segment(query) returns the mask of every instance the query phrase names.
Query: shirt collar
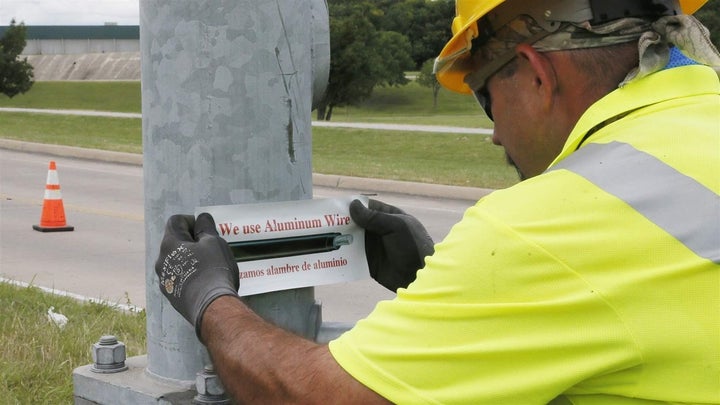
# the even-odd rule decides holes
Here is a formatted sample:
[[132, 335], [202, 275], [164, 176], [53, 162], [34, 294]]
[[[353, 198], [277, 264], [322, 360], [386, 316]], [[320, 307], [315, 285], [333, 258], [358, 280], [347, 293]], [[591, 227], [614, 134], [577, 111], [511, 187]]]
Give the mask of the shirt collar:
[[567, 140], [559, 156], [551, 163], [551, 167], [581, 147], [583, 142], [592, 137], [605, 126], [629, 115], [641, 108], [673, 99], [703, 94], [720, 94], [720, 83], [718, 76], [712, 68], [702, 65], [692, 65], [662, 70], [640, 80], [636, 80], [610, 93], [596, 102], [581, 116]]

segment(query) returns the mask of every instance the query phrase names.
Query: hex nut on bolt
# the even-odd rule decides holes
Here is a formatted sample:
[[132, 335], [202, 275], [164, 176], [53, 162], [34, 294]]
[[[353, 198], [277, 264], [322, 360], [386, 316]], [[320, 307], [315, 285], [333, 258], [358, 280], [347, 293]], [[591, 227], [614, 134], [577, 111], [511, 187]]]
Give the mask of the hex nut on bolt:
[[126, 348], [124, 342], [119, 342], [115, 336], [110, 335], [106, 335], [101, 337], [99, 341], [92, 346], [92, 355], [94, 364], [91, 369], [92, 372], [101, 373], [115, 373], [124, 371], [128, 369], [125, 363], [126, 357]]
[[212, 365], [209, 365], [204, 367], [202, 372], [197, 373], [196, 382], [196, 389], [198, 394], [194, 399], [192, 403], [202, 405], [207, 405], [211, 404], [216, 405], [223, 405], [231, 403], [225, 394], [224, 388]]

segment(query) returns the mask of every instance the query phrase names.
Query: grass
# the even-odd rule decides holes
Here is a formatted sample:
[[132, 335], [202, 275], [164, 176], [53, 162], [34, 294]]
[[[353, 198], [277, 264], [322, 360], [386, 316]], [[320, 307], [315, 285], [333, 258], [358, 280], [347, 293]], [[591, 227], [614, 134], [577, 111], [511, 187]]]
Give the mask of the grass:
[[432, 91], [428, 88], [422, 87], [414, 81], [405, 86], [399, 87], [381, 87], [375, 89], [371, 98], [357, 106], [339, 107], [334, 110], [332, 120], [336, 121], [357, 122], [408, 123], [423, 125], [438, 125], [477, 128], [491, 128], [492, 124], [480, 110], [475, 100], [471, 97], [451, 92], [443, 89], [439, 92], [437, 108], [433, 108]]
[[[145, 314], [120, 312], [106, 305], [81, 303], [71, 298], [47, 294], [34, 287], [19, 287], [0, 282], [0, 349], [2, 361], [0, 365], [0, 404], [73, 404], [72, 371], [79, 366], [92, 364], [91, 347], [103, 335], [112, 334], [125, 343], [128, 357], [145, 353]], [[62, 329], [47, 321], [46, 314], [51, 305], [56, 311], [69, 317], [68, 325]]]
[[10, 98], [0, 94], [0, 107], [34, 108], [53, 109], [72, 109], [140, 113], [141, 109], [140, 94], [140, 82], [121, 81], [111, 82], [102, 82], [84, 81], [80, 82], [59, 81], [55, 82], [35, 82], [29, 92]]
[[141, 119], [95, 117], [85, 116], [59, 115], [19, 113], [2, 112], [0, 116], [3, 123], [0, 127], [0, 138], [42, 143], [135, 153], [142, 153]]
[[[491, 144], [489, 137], [474, 135], [371, 131], [367, 130], [313, 128], [313, 168], [316, 173], [341, 173], [350, 176], [392, 179], [430, 183], [490, 188], [502, 188], [517, 182], [515, 171], [504, 164], [503, 150]], [[351, 157], [344, 154], [342, 159], [337, 158], [338, 144], [345, 150], [352, 151]]]
[[[492, 145], [485, 136], [475, 135], [436, 134], [410, 132], [329, 128], [315, 127], [313, 131], [313, 171], [320, 173], [489, 188], [502, 188], [517, 183], [516, 172], [506, 165], [501, 148]], [[377, 88], [370, 99], [358, 106], [335, 108], [332, 121], [433, 125], [475, 127], [488, 127], [492, 124], [480, 113], [473, 98], [441, 90], [438, 99], [438, 107], [434, 109], [431, 90], [413, 82], [405, 86]], [[0, 138], [136, 153], [142, 153], [141, 120], [135, 119], [0, 112], [3, 124], [0, 128]], [[53, 108], [130, 112], [140, 112], [140, 85], [136, 82], [36, 82], [30, 92], [10, 99], [0, 95], [0, 107]], [[337, 149], [345, 151], [338, 156]]]

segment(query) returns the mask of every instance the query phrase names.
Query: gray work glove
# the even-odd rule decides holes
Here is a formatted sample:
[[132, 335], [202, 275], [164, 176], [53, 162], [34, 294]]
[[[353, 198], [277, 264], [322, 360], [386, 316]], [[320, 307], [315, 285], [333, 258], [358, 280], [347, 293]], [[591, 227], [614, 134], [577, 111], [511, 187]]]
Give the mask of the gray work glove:
[[237, 297], [237, 292], [239, 285], [239, 273], [237, 265], [226, 242], [218, 234], [211, 214], [203, 213], [196, 219], [189, 215], [173, 215], [168, 221], [160, 249], [160, 253], [155, 265], [155, 271], [159, 278], [160, 289], [175, 309], [195, 327], [196, 334], [201, 341], [201, 325], [203, 314], [212, 301], [222, 296], [228, 295]]
[[425, 266], [425, 257], [434, 254], [434, 243], [424, 227], [417, 219], [398, 208], [370, 198], [367, 209], [359, 200], [352, 201], [350, 205], [350, 215], [354, 222], [365, 229], [365, 249], [371, 276], [382, 285], [392, 291], [407, 287], [416, 277], [416, 272]]

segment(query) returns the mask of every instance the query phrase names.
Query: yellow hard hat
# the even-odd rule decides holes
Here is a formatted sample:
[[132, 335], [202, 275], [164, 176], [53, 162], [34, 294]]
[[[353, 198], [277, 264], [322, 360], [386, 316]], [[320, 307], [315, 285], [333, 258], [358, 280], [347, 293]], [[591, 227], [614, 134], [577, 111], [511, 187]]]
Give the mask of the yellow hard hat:
[[[527, 14], [531, 16], [548, 31], [554, 31], [558, 25], [554, 23], [560, 21], [579, 22], [592, 20], [592, 13], [591, 0], [564, 1], [560, 0], [532, 1], [514, 2], [504, 5], [505, 0], [456, 0], [456, 14], [451, 26], [453, 36], [447, 43], [435, 61], [435, 70], [436, 76], [441, 85], [453, 91], [468, 94], [472, 92], [464, 80], [472, 68], [468, 60], [473, 39], [478, 38], [480, 34], [477, 21], [500, 8], [504, 17], [496, 18], [493, 24], [497, 29], [502, 24], [509, 22], [508, 16], [516, 17], [521, 14]], [[676, 0], [684, 14], [693, 14], [709, 0]], [[553, 15], [554, 20], [545, 17]]]
[[683, 13], [689, 15], [693, 14], [705, 4], [709, 0], [680, 0], [679, 2]]

